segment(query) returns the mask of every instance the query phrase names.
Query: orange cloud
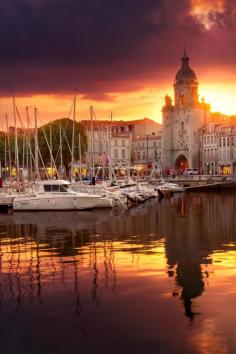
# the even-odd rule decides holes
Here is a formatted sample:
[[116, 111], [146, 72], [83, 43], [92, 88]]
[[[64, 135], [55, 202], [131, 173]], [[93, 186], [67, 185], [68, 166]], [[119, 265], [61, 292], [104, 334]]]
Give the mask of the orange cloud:
[[205, 28], [205, 29], [210, 30], [213, 25], [215, 22], [214, 20], [216, 15], [224, 13], [226, 4], [226, 0], [191, 0], [191, 15], [197, 19]]

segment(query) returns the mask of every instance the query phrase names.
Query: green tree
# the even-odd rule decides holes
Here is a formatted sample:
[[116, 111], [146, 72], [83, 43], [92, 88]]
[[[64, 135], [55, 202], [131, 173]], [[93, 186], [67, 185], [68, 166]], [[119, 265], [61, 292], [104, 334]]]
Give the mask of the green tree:
[[[52, 133], [52, 152], [53, 158], [57, 167], [59, 167], [60, 163], [60, 126], [61, 124], [62, 138], [62, 150], [63, 164], [68, 174], [71, 161], [72, 134], [73, 128], [73, 121], [68, 118], [63, 118], [51, 122], [51, 123], [46, 124], [39, 128], [38, 133], [39, 149], [42, 155], [43, 160], [45, 165], [49, 167], [51, 159], [50, 152], [48, 145], [49, 144], [50, 146], [50, 128]], [[82, 154], [86, 151], [87, 147], [87, 139], [84, 128], [79, 122], [75, 122], [75, 129], [74, 152], [74, 157], [75, 161], [79, 159], [79, 134], [81, 139], [81, 152]], [[46, 140], [45, 135], [47, 136], [48, 144]]]

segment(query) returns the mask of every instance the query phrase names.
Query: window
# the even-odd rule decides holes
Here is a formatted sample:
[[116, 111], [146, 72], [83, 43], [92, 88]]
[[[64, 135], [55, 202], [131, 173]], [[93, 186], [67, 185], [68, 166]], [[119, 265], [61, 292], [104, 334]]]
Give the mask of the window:
[[180, 95], [179, 102], [179, 106], [182, 107], [184, 106], [185, 100], [184, 95]]
[[114, 158], [118, 158], [118, 149], [114, 149]]
[[125, 146], [125, 140], [122, 140], [122, 146]]
[[99, 152], [102, 152], [103, 148], [101, 140], [99, 143]]
[[114, 142], [115, 147], [116, 146], [118, 145], [118, 141], [116, 139]]
[[121, 154], [122, 152], [122, 159], [125, 159], [126, 158], [126, 154], [124, 153], [126, 153], [125, 149], [122, 149]]
[[60, 192], [68, 192], [69, 186], [67, 185], [61, 185], [60, 188]]
[[67, 185], [44, 185], [44, 191], [47, 192], [68, 192], [69, 186]]
[[137, 155], [138, 160], [140, 160], [140, 152], [138, 150]]
[[59, 192], [59, 187], [61, 186], [57, 185], [44, 185], [44, 190], [48, 192]]
[[211, 144], [213, 144], [213, 136], [211, 136]]

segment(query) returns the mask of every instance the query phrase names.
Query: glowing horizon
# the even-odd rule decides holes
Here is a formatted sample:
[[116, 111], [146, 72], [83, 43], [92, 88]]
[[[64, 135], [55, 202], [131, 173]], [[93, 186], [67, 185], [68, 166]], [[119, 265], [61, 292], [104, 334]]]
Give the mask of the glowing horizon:
[[[77, 96], [77, 101], [76, 120], [89, 119], [89, 106], [93, 106], [96, 113], [97, 119], [108, 119], [111, 111], [115, 120], [131, 120], [140, 119], [147, 117], [159, 123], [162, 123], [162, 115], [161, 111], [164, 104], [164, 97], [167, 94], [173, 98], [173, 87], [168, 82], [159, 88], [153, 87], [147, 87], [142, 90], [120, 93], [111, 93], [109, 101], [100, 101], [84, 99], [81, 94]], [[37, 107], [40, 114], [40, 125], [52, 120], [59, 119], [65, 117], [71, 117], [70, 112], [73, 101], [73, 95], [53, 95], [55, 94], [45, 95], [42, 94], [15, 98], [23, 121], [26, 114], [25, 106], [29, 107], [31, 122], [33, 122], [33, 108]], [[233, 82], [229, 83], [219, 82], [204, 82], [199, 85], [199, 101], [203, 97], [207, 103], [211, 104], [211, 112], [217, 112], [230, 116], [236, 115], [235, 85]], [[0, 104], [0, 120], [1, 122], [0, 129], [5, 128], [5, 114], [7, 113], [9, 117], [9, 125], [13, 125], [13, 110], [11, 97], [6, 97], [1, 99]]]

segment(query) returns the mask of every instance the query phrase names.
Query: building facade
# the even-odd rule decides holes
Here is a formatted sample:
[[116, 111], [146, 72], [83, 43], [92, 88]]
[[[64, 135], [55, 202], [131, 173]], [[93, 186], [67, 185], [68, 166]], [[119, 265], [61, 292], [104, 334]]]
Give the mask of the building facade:
[[141, 164], [143, 165], [153, 163], [151, 162], [157, 161], [161, 162], [162, 140], [162, 131], [159, 131], [158, 133], [150, 135], [136, 137], [133, 144], [133, 163], [136, 164]]
[[144, 137], [146, 140], [148, 136], [150, 140], [149, 146], [150, 158], [153, 156], [153, 143], [151, 142], [152, 136], [157, 136], [159, 133], [162, 125], [148, 118], [130, 121], [113, 121], [97, 120], [92, 123], [87, 120], [81, 121], [81, 124], [85, 127], [88, 139], [88, 158], [90, 161], [93, 154], [94, 163], [98, 166], [110, 163], [115, 167], [130, 166], [134, 164], [134, 157], [135, 141], [140, 138]]
[[201, 165], [201, 173], [205, 174], [214, 175], [219, 175], [236, 174], [236, 124], [222, 124], [210, 123], [206, 126], [199, 130], [200, 147]]

